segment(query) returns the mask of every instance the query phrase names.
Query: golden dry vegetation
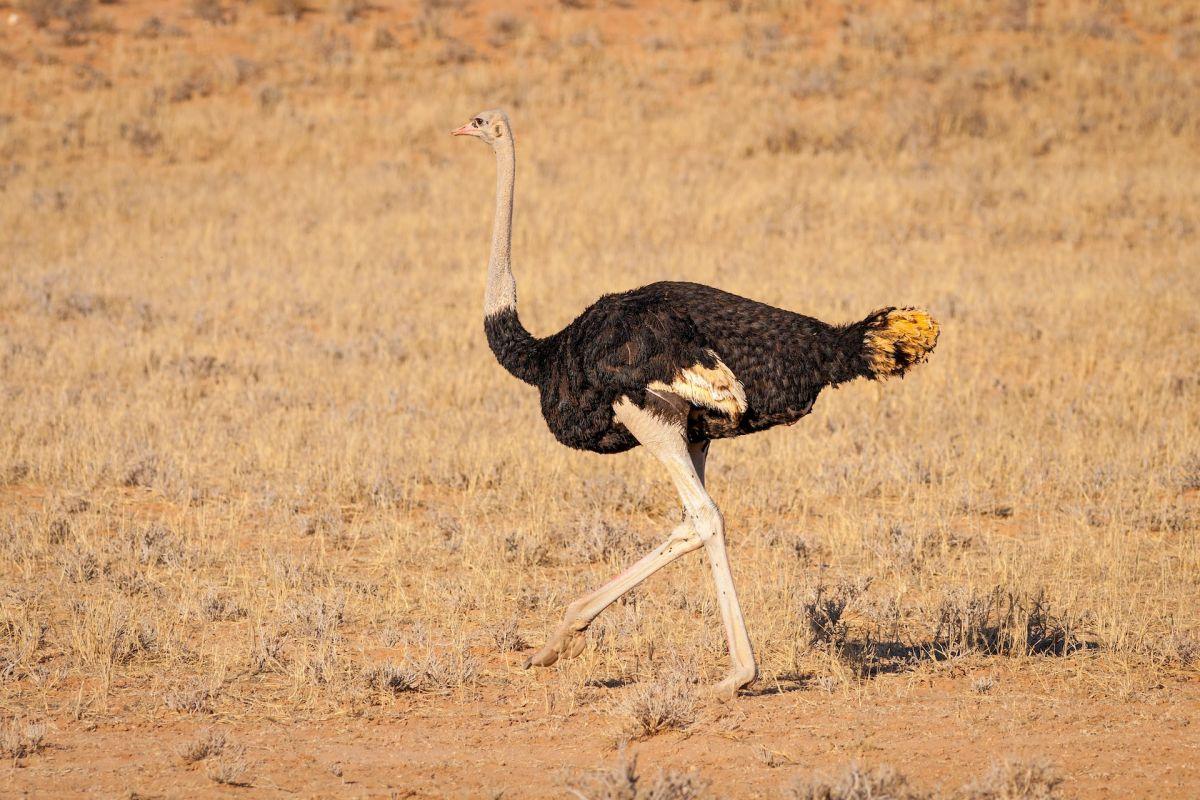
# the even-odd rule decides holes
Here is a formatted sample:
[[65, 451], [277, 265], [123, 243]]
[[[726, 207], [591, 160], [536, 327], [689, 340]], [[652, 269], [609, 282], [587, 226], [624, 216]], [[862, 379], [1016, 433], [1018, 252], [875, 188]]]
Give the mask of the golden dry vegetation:
[[[764, 0], [507, 2], [184, 2], [21, 0], [0, 8], [0, 716], [0, 794], [547, 797], [736, 797], [859, 797], [863, 786], [899, 797], [1189, 797], [1200, 791], [1196, 738], [1200, 648], [1200, 16], [1185, 3]], [[445, 135], [477, 110], [508, 108], [519, 140], [515, 257], [524, 320], [535, 333], [555, 330], [601, 293], [666, 278], [697, 280], [836, 322], [888, 303], [927, 306], [944, 327], [934, 358], [904, 381], [831, 390], [801, 425], [714, 446], [709, 483], [728, 520], [733, 566], [764, 675], [752, 693], [724, 706], [699, 699], [696, 687], [724, 673], [724, 642], [702, 555], [667, 569], [598, 619], [582, 657], [533, 673], [519, 667], [569, 602], [660, 540], [678, 516], [674, 492], [644, 454], [607, 458], [562, 449], [543, 427], [534, 394], [497, 367], [482, 336], [480, 304], [492, 206], [493, 162], [484, 148]]]

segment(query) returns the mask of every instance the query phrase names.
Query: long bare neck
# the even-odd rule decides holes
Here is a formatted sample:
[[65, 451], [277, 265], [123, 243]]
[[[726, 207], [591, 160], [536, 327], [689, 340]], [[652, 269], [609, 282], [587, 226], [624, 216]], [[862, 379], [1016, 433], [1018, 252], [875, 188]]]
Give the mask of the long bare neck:
[[510, 132], [506, 137], [496, 142], [495, 151], [497, 166], [497, 185], [495, 214], [484, 306], [485, 318], [509, 309], [516, 310], [516, 287], [511, 268], [511, 241], [515, 171], [515, 149]]
[[517, 314], [515, 281], [511, 269], [511, 234], [515, 172], [515, 153], [510, 130], [504, 132], [508, 135], [496, 142], [495, 149], [497, 164], [497, 195], [491, 254], [489, 263], [484, 305], [484, 326], [491, 349], [502, 366], [512, 374], [526, 383], [537, 384], [544, 372], [542, 340], [535, 339], [522, 325]]

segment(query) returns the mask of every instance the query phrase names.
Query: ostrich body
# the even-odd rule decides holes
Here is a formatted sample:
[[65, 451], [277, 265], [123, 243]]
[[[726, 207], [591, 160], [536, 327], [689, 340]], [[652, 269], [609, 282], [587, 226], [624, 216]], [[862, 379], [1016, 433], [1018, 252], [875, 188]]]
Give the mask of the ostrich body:
[[543, 647], [527, 659], [525, 666], [547, 666], [582, 652], [587, 626], [610, 604], [676, 558], [704, 546], [709, 558], [731, 658], [731, 672], [714, 690], [727, 697], [756, 678], [757, 669], [726, 555], [723, 517], [703, 485], [710, 440], [738, 436], [794, 422], [809, 414], [820, 390], [860, 377], [879, 379], [900, 375], [927, 357], [937, 342], [938, 325], [924, 310], [884, 308], [853, 324], [837, 326], [696, 283], [661, 282], [600, 298], [560, 332], [541, 339], [530, 334], [519, 321], [510, 257], [515, 150], [508, 116], [496, 110], [483, 112], [452, 134], [476, 137], [492, 146], [497, 162], [497, 199], [485, 298], [485, 329], [491, 350], [507, 372], [539, 389], [543, 416], [557, 440], [570, 447], [605, 454], [623, 452], [642, 444], [664, 464], [680, 495], [685, 518], [658, 547], [603, 586], [569, 604], [564, 619]]

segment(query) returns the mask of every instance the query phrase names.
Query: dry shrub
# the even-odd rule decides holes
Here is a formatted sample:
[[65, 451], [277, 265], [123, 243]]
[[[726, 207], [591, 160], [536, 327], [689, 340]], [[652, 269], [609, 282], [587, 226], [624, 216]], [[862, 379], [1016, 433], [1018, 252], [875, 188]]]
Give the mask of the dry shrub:
[[[202, 72], [196, 72], [175, 84], [169, 93], [168, 100], [172, 103], [182, 103], [198, 98], [208, 97], [214, 90], [214, 82], [210, 76]], [[212, 356], [200, 359], [189, 359], [187, 365], [181, 365], [182, 369], [202, 379], [215, 372], [218, 366]]]
[[87, 583], [97, 578], [100, 573], [100, 562], [95, 552], [83, 545], [76, 545], [70, 548], [66, 548], [55, 554], [54, 560], [66, 580], [73, 583]]
[[431, 650], [416, 658], [406, 658], [398, 664], [390, 662], [364, 669], [361, 678], [368, 688], [385, 693], [417, 692], [432, 693], [441, 693], [462, 688], [474, 684], [479, 674], [479, 665], [477, 660], [464, 651], [454, 652], [439, 652]]
[[310, 637], [318, 641], [327, 641], [336, 637], [338, 629], [344, 621], [346, 600], [343, 595], [335, 593], [327, 596], [313, 595], [291, 600], [286, 609], [286, 615], [291, 624], [293, 632], [298, 635]]
[[230, 744], [225, 733], [214, 729], [206, 731], [195, 739], [185, 743], [178, 748], [176, 752], [185, 763], [190, 764], [219, 755], [225, 751]]
[[15, 680], [24, 678], [34, 674], [34, 668], [38, 661], [38, 653], [45, 644], [46, 634], [50, 627], [48, 622], [39, 615], [35, 617], [32, 609], [22, 608], [11, 614], [5, 609], [0, 609], [4, 616], [0, 618], [0, 681]]
[[45, 28], [57, 19], [66, 22], [69, 28], [76, 30], [86, 30], [90, 23], [93, 6], [92, 0], [22, 0], [18, 7], [26, 13], [37, 28]]
[[641, 796], [648, 800], [702, 800], [710, 795], [707, 781], [700, 777], [698, 770], [683, 772], [672, 770], [660, 770]]
[[412, 691], [419, 691], [422, 675], [420, 671], [408, 665], [398, 665], [389, 662], [381, 665], [372, 666], [364, 669], [362, 675], [363, 682], [371, 689], [379, 692], [390, 693], [398, 693]]
[[989, 694], [998, 684], [998, 680], [993, 676], [981, 676], [971, 680], [971, 687], [972, 691], [978, 694]]
[[588, 780], [570, 789], [571, 793], [582, 800], [700, 800], [711, 796], [708, 790], [708, 782], [701, 778], [697, 771], [681, 772], [662, 768], [653, 779], [648, 781], [638, 772], [636, 756], [628, 757], [623, 746], [617, 762], [612, 768], [600, 772]]
[[799, 780], [791, 786], [789, 796], [795, 800], [928, 800], [931, 796], [917, 791], [908, 786], [907, 779], [889, 766], [884, 765], [867, 769], [857, 764], [852, 764], [839, 776], [832, 779], [817, 777]]
[[48, 746], [45, 740], [47, 732], [46, 726], [38, 723], [31, 723], [18, 720], [10, 720], [0, 727], [0, 756], [10, 759], [20, 759], [40, 752]]
[[269, 629], [261, 624], [255, 628], [248, 658], [251, 674], [259, 674], [275, 672], [280, 673], [285, 671], [287, 666], [284, 653], [284, 635], [276, 629]]
[[323, 642], [319, 642], [293, 662], [293, 676], [296, 683], [309, 686], [336, 685], [341, 661], [338, 649], [338, 639]]
[[549, 547], [546, 543], [532, 538], [524, 532], [515, 532], [505, 537], [503, 544], [503, 555], [505, 560], [519, 565], [523, 567], [542, 566], [552, 563]]
[[807, 631], [809, 647], [827, 647], [838, 651], [846, 644], [848, 628], [844, 616], [847, 609], [865, 593], [870, 581], [865, 579], [855, 583], [843, 582], [832, 588], [820, 582], [811, 589], [800, 603], [800, 616]]
[[488, 28], [490, 32], [488, 41], [493, 47], [501, 48], [510, 43], [522, 33], [525, 28], [525, 21], [518, 16], [508, 12], [495, 12], [488, 18]]
[[71, 646], [78, 665], [107, 671], [113, 667], [126, 665], [152, 656], [159, 650], [158, 622], [153, 616], [145, 616], [125, 605], [114, 605], [95, 608], [81, 601], [75, 609], [72, 621]]
[[[312, 40], [314, 49], [321, 61], [329, 65], [342, 66], [350, 64], [353, 60], [353, 47], [349, 38], [326, 26], [320, 24], [313, 33]], [[357, 494], [357, 486], [351, 489], [351, 495]]]
[[181, 686], [163, 693], [163, 703], [171, 711], [196, 714], [203, 713], [211, 713], [213, 709], [213, 703], [217, 695], [217, 689], [197, 679], [193, 679]]
[[892, 524], [883, 527], [880, 532], [868, 545], [879, 559], [900, 574], [916, 574], [923, 570], [926, 563], [936, 548], [934, 540], [926, 534], [915, 533], [904, 525]]
[[[909, 785], [906, 777], [885, 764], [870, 768], [852, 764], [840, 775], [834, 778], [817, 777], [799, 780], [791, 786], [789, 796], [795, 800], [933, 800], [944, 795], [915, 789]], [[993, 767], [980, 779], [967, 785], [951, 796], [960, 800], [1052, 800], [1061, 781], [1054, 769], [1040, 762], [1004, 762]]]
[[956, 657], [972, 653], [1012, 656], [1037, 655], [1067, 655], [1085, 646], [1076, 636], [1074, 623], [1068, 618], [1056, 614], [1050, 607], [1043, 590], [1028, 595], [996, 588], [984, 593], [965, 590], [951, 592], [935, 611], [933, 649], [939, 657]]
[[240, 746], [232, 747], [226, 746], [224, 750], [212, 760], [206, 772], [207, 776], [216, 783], [223, 785], [242, 787], [250, 785], [247, 775], [249, 766], [244, 757], [244, 748]]
[[125, 550], [114, 553], [117, 557], [137, 565], [163, 567], [182, 567], [188, 562], [186, 549], [181, 537], [171, 529], [159, 522], [148, 525], [131, 527], [125, 533]]
[[858, 143], [858, 133], [852, 124], [843, 123], [822, 127], [817, 120], [785, 124], [771, 131], [765, 138], [763, 144], [768, 154], [795, 154], [816, 155], [824, 153], [843, 153], [853, 150]]
[[282, 17], [293, 22], [297, 21], [306, 13], [310, 10], [308, 4], [302, 0], [263, 0], [263, 7], [269, 14]]
[[1166, 654], [1168, 663], [1174, 664], [1184, 669], [1190, 669], [1200, 666], [1200, 635], [1192, 631], [1186, 631], [1172, 630], [1165, 642], [1163, 650]]
[[366, 0], [334, 0], [333, 7], [333, 12], [338, 19], [347, 23], [351, 23], [356, 21], [365, 15], [371, 8], [371, 4]]
[[476, 60], [478, 55], [474, 48], [458, 39], [448, 38], [436, 58], [438, 65], [465, 64]]
[[244, 618], [247, 614], [246, 609], [239, 604], [233, 599], [213, 588], [208, 588], [202, 596], [200, 602], [200, 607], [203, 617], [210, 621], [230, 621]]
[[509, 652], [518, 651], [528, 648], [529, 644], [521, 635], [518, 629], [517, 622], [514, 618], [506, 623], [498, 625], [490, 630], [490, 636], [498, 652]]
[[669, 731], [686, 729], [695, 719], [698, 699], [694, 686], [690, 684], [680, 675], [673, 675], [654, 682], [637, 684], [630, 690], [618, 708], [625, 721], [623, 735], [631, 739], [645, 739]]
[[400, 48], [400, 42], [390, 28], [384, 26], [380, 26], [375, 29], [372, 40], [372, 47], [376, 50], [394, 50]]
[[236, 20], [236, 12], [226, 7], [218, 0], [191, 0], [191, 13], [196, 17], [212, 25], [223, 25], [230, 24]]
[[623, 564], [649, 550], [650, 546], [630, 526], [599, 516], [582, 521], [563, 543], [561, 560], [571, 564], [609, 563], [614, 564]]
[[1057, 790], [1062, 781], [1055, 769], [1042, 762], [1022, 762], [1006, 761], [995, 765], [980, 779], [963, 788], [961, 795], [964, 800], [1051, 800], [1057, 796]]
[[421, 691], [439, 692], [462, 688], [474, 684], [479, 674], [479, 662], [462, 648], [455, 651], [429, 652], [419, 663], [421, 674]]
[[443, 12], [444, 4], [438, 0], [422, 0], [417, 14], [413, 24], [420, 39], [439, 40], [445, 37], [443, 26]]

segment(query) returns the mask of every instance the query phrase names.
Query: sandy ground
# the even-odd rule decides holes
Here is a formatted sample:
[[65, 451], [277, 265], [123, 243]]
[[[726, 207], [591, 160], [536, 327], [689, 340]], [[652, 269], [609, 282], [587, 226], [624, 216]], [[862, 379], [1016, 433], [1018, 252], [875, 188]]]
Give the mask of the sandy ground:
[[[852, 696], [809, 691], [773, 691], [703, 708], [700, 722], [686, 734], [668, 734], [627, 746], [644, 773], [701, 766], [717, 797], [776, 798], [790, 782], [850, 761], [896, 764], [917, 787], [953, 789], [979, 776], [995, 761], [1008, 758], [1052, 761], [1064, 773], [1063, 796], [1080, 798], [1195, 797], [1200, 787], [1200, 741], [1197, 737], [1200, 691], [1193, 685], [1165, 685], [1141, 691], [1122, 701], [1098, 700], [1058, 690], [1042, 691], [1016, 667], [999, 676], [996, 688], [983, 697], [962, 691], [970, 672], [961, 665], [941, 676], [884, 676], [868, 691]], [[608, 719], [596, 714], [548, 715], [535, 679], [522, 696], [485, 695], [460, 704], [435, 700], [400, 705], [388, 713], [300, 722], [230, 719], [212, 721], [247, 745], [248, 786], [216, 788], [201, 767], [179, 767], [176, 750], [197, 733], [195, 721], [164, 718], [149, 726], [139, 718], [123, 721], [118, 711], [111, 721], [88, 730], [66, 723], [55, 733], [53, 749], [26, 764], [5, 766], [5, 794], [25, 796], [98, 796], [185, 797], [203, 793], [234, 796], [564, 797], [568, 786], [584, 783], [595, 768], [618, 760]]]

